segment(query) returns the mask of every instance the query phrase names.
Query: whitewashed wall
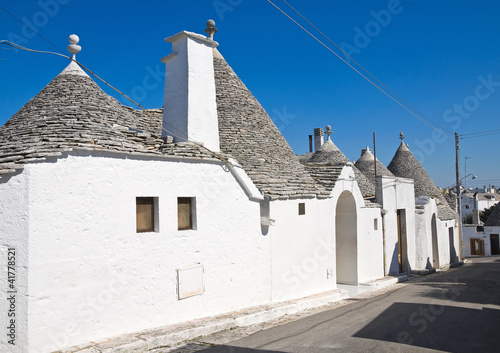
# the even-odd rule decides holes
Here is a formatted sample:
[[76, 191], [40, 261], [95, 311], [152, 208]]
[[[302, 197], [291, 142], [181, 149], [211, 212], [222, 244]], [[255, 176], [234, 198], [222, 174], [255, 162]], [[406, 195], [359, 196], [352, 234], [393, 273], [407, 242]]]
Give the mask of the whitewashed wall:
[[[5, 176], [0, 179], [0, 289], [1, 296], [0, 305], [0, 352], [24, 352], [28, 342], [28, 318], [27, 314], [28, 302], [28, 270], [29, 258], [28, 237], [30, 229], [29, 214], [29, 173], [26, 172], [12, 176]], [[8, 248], [15, 248], [15, 280], [13, 284], [15, 293], [6, 293], [12, 290], [8, 281]], [[12, 332], [8, 327], [12, 327], [11, 319], [15, 320], [15, 331], [14, 336], [6, 336]], [[15, 307], [11, 307], [9, 299], [12, 294], [16, 299], [11, 301]]]
[[413, 180], [402, 178], [394, 178], [381, 176], [377, 178], [377, 200], [382, 206], [385, 211], [384, 219], [385, 233], [385, 273], [391, 275], [397, 275], [399, 272], [399, 263], [398, 259], [399, 249], [398, 229], [397, 220], [397, 209], [405, 210], [406, 234], [406, 253], [408, 266], [407, 270], [411, 270], [415, 265], [415, 205]]
[[[436, 200], [428, 197], [418, 197], [415, 199], [416, 207], [416, 269], [422, 269], [427, 268], [429, 263], [432, 265], [434, 256], [433, 254], [432, 233], [432, 216], [436, 214], [437, 244], [439, 267], [445, 267], [450, 264], [450, 248], [449, 229], [451, 226], [454, 230], [454, 245], [458, 255], [460, 250], [457, 238], [458, 236], [456, 225], [454, 220], [442, 221], [437, 217], [438, 215]], [[446, 202], [445, 200], [440, 202]]]
[[493, 227], [484, 227], [484, 231], [476, 231], [476, 225], [467, 226], [463, 225], [462, 229], [464, 245], [464, 256], [471, 256], [470, 239], [480, 239], [484, 241], [484, 246], [485, 256], [491, 256], [491, 241], [490, 234], [500, 234], [500, 227], [497, 226]]
[[428, 197], [416, 197], [415, 200], [416, 207], [415, 218], [416, 227], [415, 250], [415, 269], [419, 270], [429, 268], [433, 263], [432, 234], [431, 218], [433, 214], [437, 214], [437, 207], [434, 201]]
[[[215, 163], [185, 163], [164, 161], [120, 159], [101, 156], [87, 157], [70, 156], [53, 163], [28, 165], [31, 183], [30, 196], [30, 257], [29, 261], [30, 305], [29, 315], [30, 329], [30, 352], [44, 352], [85, 342], [230, 311], [269, 302], [271, 295], [270, 282], [270, 237], [262, 235], [260, 227], [260, 204], [249, 200], [231, 174]], [[189, 267], [201, 263], [204, 267], [205, 294], [181, 300], [176, 299], [176, 269]], [[137, 195], [159, 197], [159, 233], [136, 233], [136, 199]], [[196, 197], [197, 230], [177, 231], [177, 201], [177, 197]]]
[[[324, 200], [310, 199], [298, 199], [296, 200], [272, 201], [270, 205], [270, 218], [275, 219], [276, 225], [270, 227], [268, 235], [271, 241], [272, 261], [273, 301], [280, 301], [298, 298], [332, 290], [336, 288], [335, 270], [335, 252], [334, 231], [335, 223], [334, 210], [331, 199]], [[298, 203], [305, 203], [305, 215], [298, 215]], [[327, 269], [334, 275], [330, 279], [327, 275]]]
[[[365, 208], [365, 204], [357, 183], [354, 178], [354, 172], [350, 166], [345, 166], [331, 194], [335, 205], [337, 205], [342, 194], [347, 191], [353, 195], [356, 205], [356, 223], [357, 227], [356, 250], [357, 283], [363, 283], [384, 277], [383, 256], [383, 241], [381, 212], [381, 208]], [[378, 229], [374, 230], [374, 219], [378, 219]]]

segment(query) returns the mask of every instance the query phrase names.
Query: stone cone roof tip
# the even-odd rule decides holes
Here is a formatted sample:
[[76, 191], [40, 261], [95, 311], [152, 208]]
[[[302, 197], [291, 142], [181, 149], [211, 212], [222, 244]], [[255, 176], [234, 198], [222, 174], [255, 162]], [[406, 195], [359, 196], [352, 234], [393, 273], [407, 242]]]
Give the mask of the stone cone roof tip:
[[[363, 152], [358, 160], [354, 164], [374, 185], [376, 181], [375, 178], [374, 155], [371, 152], [369, 148], [365, 148]], [[386, 168], [377, 158], [376, 160], [376, 168], [377, 176], [383, 176], [394, 177], [393, 173]]]
[[[343, 153], [343, 152], [334, 145], [332, 140], [332, 143], [336, 149], [330, 151], [321, 149], [321, 150], [314, 152], [309, 160], [305, 162], [308, 166], [308, 170], [313, 170], [309, 167], [317, 166], [316, 167], [322, 166], [325, 168], [330, 168], [332, 173], [339, 174], [338, 167], [342, 167], [351, 162]], [[357, 183], [364, 198], [370, 198], [375, 196], [375, 185], [354, 165], [352, 165]], [[328, 180], [329, 190], [330, 192], [334, 185], [334, 181]], [[320, 174], [315, 172], [315, 176]], [[322, 174], [327, 175], [324, 171]]]
[[[91, 150], [104, 150], [128, 153], [136, 153], [161, 154], [159, 148], [163, 142], [154, 131], [161, 131], [161, 119], [156, 113], [149, 114], [126, 107], [104, 92], [73, 60], [66, 68], [51, 81], [34, 97], [30, 100], [0, 128], [0, 174], [8, 174], [24, 168], [26, 163], [44, 160], [49, 157], [57, 157], [74, 149]], [[136, 129], [130, 133], [129, 128]], [[141, 130], [142, 136], [136, 132]], [[120, 125], [121, 129], [115, 128]]]
[[80, 76], [89, 77], [89, 76], [76, 62], [72, 61], [70, 63], [59, 75], [76, 75]]
[[430, 176], [402, 140], [402, 141], [387, 169], [395, 176], [414, 180], [415, 197], [424, 196], [437, 198], [441, 199], [438, 205], [438, 217], [442, 220], [456, 219], [457, 215], [452, 209], [439, 188], [434, 183]]
[[500, 202], [498, 202], [490, 215], [484, 224], [484, 226], [500, 226]]

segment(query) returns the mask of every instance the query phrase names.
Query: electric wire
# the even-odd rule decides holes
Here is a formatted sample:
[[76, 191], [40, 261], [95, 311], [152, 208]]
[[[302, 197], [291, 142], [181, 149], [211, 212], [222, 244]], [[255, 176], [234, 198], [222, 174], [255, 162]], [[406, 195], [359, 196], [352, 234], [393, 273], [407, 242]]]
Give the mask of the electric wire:
[[[149, 118], [152, 118], [150, 112], [137, 102], [116, 88], [89, 69], [84, 65], [79, 62], [75, 59], [67, 55], [48, 51], [30, 49], [6, 40], [0, 40], [0, 45], [5, 44], [10, 46], [14, 48], [30, 52], [47, 54], [51, 54], [67, 58], [74, 62], [82, 68], [101, 81], [106, 85], [111, 88], [136, 105], [141, 109], [147, 114]], [[181, 131], [173, 126], [167, 123], [170, 127], [176, 130], [180, 133], [186, 136], [180, 136], [168, 130], [162, 126], [162, 130], [168, 133], [172, 136], [185, 140], [194, 144], [201, 148], [205, 149], [214, 156], [222, 160], [227, 163], [231, 162], [225, 157], [218, 153], [213, 151], [205, 146], [203, 144], [193, 140]]]
[[490, 130], [478, 132], [473, 133], [461, 134], [458, 136], [463, 137], [470, 136], [479, 134], [495, 132], [500, 132], [500, 129], [496, 129], [494, 130]]
[[460, 137], [460, 139], [466, 139], [473, 138], [484, 137], [494, 135], [500, 134], [500, 132], [496, 132], [494, 133], [489, 133], [480, 135], [468, 136], [464, 137]]
[[34, 33], [34, 34], [38, 36], [49, 43], [50, 44], [57, 49], [60, 53], [64, 53], [62, 50], [49, 40], [47, 39], [31, 28], [21, 20], [11, 13], [4, 8], [0, 5], [0, 9], [7, 13], [10, 16]]
[[312, 23], [306, 18], [297, 10], [285, 0], [281, 0], [289, 7], [299, 16], [305, 21], [320, 34], [333, 45], [348, 58], [354, 63], [363, 71], [397, 98], [413, 110], [422, 117], [444, 131], [453, 134], [451, 131], [443, 127], [432, 120], [426, 116], [410, 104], [378, 79], [367, 70], [340, 47], [335, 43]]
[[373, 82], [367, 77], [349, 63], [328, 46], [299, 23], [270, 0], [265, 0], [269, 3], [290, 20], [293, 22], [305, 32], [337, 57], [377, 89], [404, 109], [419, 120], [451, 141], [455, 141], [453, 139], [424, 120], [385, 91]]

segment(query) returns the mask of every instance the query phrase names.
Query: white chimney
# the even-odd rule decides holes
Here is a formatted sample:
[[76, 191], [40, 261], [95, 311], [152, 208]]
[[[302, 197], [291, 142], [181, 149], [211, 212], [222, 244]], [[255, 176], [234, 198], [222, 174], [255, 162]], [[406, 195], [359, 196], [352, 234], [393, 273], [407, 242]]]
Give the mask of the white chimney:
[[217, 47], [218, 43], [200, 34], [183, 31], [164, 40], [172, 44], [172, 53], [161, 60], [166, 66], [163, 124], [163, 136], [170, 135], [174, 137], [174, 142], [191, 141], [201, 143], [206, 147], [215, 152], [220, 152], [219, 141], [215, 83], [213, 61], [213, 48]]
[[315, 151], [317, 151], [321, 150], [321, 148], [324, 142], [324, 132], [322, 128], [314, 128], [314, 135]]

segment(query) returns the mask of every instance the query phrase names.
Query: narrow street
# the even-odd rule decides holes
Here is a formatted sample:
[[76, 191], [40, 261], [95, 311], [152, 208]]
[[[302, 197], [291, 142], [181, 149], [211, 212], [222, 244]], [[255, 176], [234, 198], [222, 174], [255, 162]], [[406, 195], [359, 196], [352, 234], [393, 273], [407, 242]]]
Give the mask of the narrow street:
[[358, 301], [336, 309], [327, 311], [286, 324], [261, 331], [227, 344], [206, 349], [200, 351], [206, 353], [229, 352], [294, 352], [392, 352], [498, 352], [500, 347], [500, 257], [473, 258], [462, 267], [428, 276], [378, 296]]

